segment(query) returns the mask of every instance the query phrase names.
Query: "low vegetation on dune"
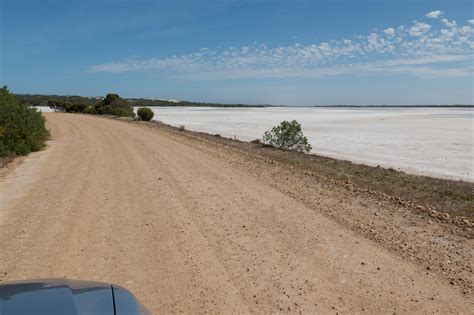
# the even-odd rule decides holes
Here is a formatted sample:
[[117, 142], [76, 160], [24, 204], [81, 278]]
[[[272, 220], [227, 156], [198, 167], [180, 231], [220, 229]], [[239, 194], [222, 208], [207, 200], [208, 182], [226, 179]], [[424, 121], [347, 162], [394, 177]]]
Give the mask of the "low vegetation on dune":
[[0, 89], [0, 157], [4, 157], [18, 155], [25, 155], [33, 151], [37, 151], [43, 147], [45, 142], [49, 138], [49, 133], [45, 125], [45, 120], [41, 113], [35, 109], [25, 105], [18, 100], [14, 95], [10, 93], [6, 86]]

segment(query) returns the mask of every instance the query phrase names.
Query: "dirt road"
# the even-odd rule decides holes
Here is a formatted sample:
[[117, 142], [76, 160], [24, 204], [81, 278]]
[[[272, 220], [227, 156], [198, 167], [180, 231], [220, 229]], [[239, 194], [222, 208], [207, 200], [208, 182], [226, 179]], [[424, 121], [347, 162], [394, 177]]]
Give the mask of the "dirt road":
[[46, 114], [53, 139], [46, 150], [29, 156], [13, 170], [4, 170], [0, 178], [0, 279], [4, 281], [40, 277], [63, 277], [113, 282], [127, 287], [155, 313], [183, 312], [238, 313], [300, 312], [305, 313], [380, 313], [409, 312], [470, 313], [474, 306], [469, 296], [417, 262], [406, 259], [349, 229], [324, 214], [328, 206], [351, 196], [320, 186], [320, 206], [311, 206], [274, 185], [264, 176], [265, 166], [224, 146], [183, 136], [177, 132], [114, 120], [82, 115]]

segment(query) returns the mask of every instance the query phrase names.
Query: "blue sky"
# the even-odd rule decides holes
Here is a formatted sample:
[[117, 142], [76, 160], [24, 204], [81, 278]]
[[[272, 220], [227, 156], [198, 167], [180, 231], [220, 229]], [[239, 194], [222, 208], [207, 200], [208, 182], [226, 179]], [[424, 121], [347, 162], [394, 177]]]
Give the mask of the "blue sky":
[[125, 97], [145, 97], [215, 102], [303, 105], [338, 104], [473, 104], [474, 42], [474, 16], [471, 1], [456, 0], [436, 1], [412, 0], [386, 1], [382, 0], [270, 1], [261, 0], [247, 1], [228, 0], [148, 1], [1, 0], [0, 4], [1, 14], [0, 84], [9, 86], [12, 91], [19, 93], [98, 95], [115, 92]]

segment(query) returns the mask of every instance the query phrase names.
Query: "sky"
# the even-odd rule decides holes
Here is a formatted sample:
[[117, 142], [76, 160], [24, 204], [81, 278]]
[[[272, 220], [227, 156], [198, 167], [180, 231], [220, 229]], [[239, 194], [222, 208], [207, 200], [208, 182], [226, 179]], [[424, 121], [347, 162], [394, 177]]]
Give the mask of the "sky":
[[472, 1], [456, 0], [329, 0], [319, 1], [289, 0], [285, 1], [256, 0], [250, 1], [228, 0], [147, 1], [95, 0], [0, 0], [0, 83], [16, 93], [100, 96], [113, 92], [129, 98], [136, 97], [231, 103], [289, 105], [369, 105], [474, 104], [474, 15]]

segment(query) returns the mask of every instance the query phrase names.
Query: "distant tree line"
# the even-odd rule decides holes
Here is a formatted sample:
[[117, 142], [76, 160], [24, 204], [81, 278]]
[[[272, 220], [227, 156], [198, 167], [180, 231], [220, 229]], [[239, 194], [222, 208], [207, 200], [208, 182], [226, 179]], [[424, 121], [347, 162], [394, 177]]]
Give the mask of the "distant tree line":
[[[133, 101], [121, 98], [118, 94], [110, 93], [103, 98], [92, 98], [76, 96], [51, 96], [47, 99], [44, 95], [20, 95], [20, 97], [26, 104], [40, 106], [48, 106], [56, 112], [79, 113], [98, 115], [109, 115], [121, 117], [135, 117]], [[149, 108], [143, 107], [138, 109], [138, 119], [148, 121], [152, 119], [154, 114]]]
[[128, 100], [132, 102], [133, 106], [137, 106], [160, 107], [167, 107], [172, 106], [185, 107], [265, 107], [265, 105], [256, 105], [234, 104], [212, 103], [201, 102], [181, 101], [158, 100], [152, 99], [135, 98]]
[[[60, 103], [73, 104], [80, 107], [95, 106], [97, 102], [103, 100], [103, 97], [88, 97], [78, 96], [50, 95], [28, 94], [17, 94], [16, 96], [24, 103], [30, 106], [49, 106], [49, 103]], [[193, 107], [197, 106], [212, 107], [265, 107], [265, 105], [255, 105], [233, 104], [209, 103], [201, 102], [179, 101], [159, 100], [155, 99], [133, 98], [128, 99], [123, 99], [130, 103], [134, 107], [148, 107], [179, 106], [181, 107], [186, 106]]]
[[52, 95], [27, 94], [26, 94], [16, 94], [15, 96], [24, 104], [28, 106], [48, 106], [50, 101], [52, 102], [63, 103], [78, 104], [82, 104], [90, 106], [94, 106], [98, 101], [103, 99], [103, 97], [90, 97], [74, 96]]

